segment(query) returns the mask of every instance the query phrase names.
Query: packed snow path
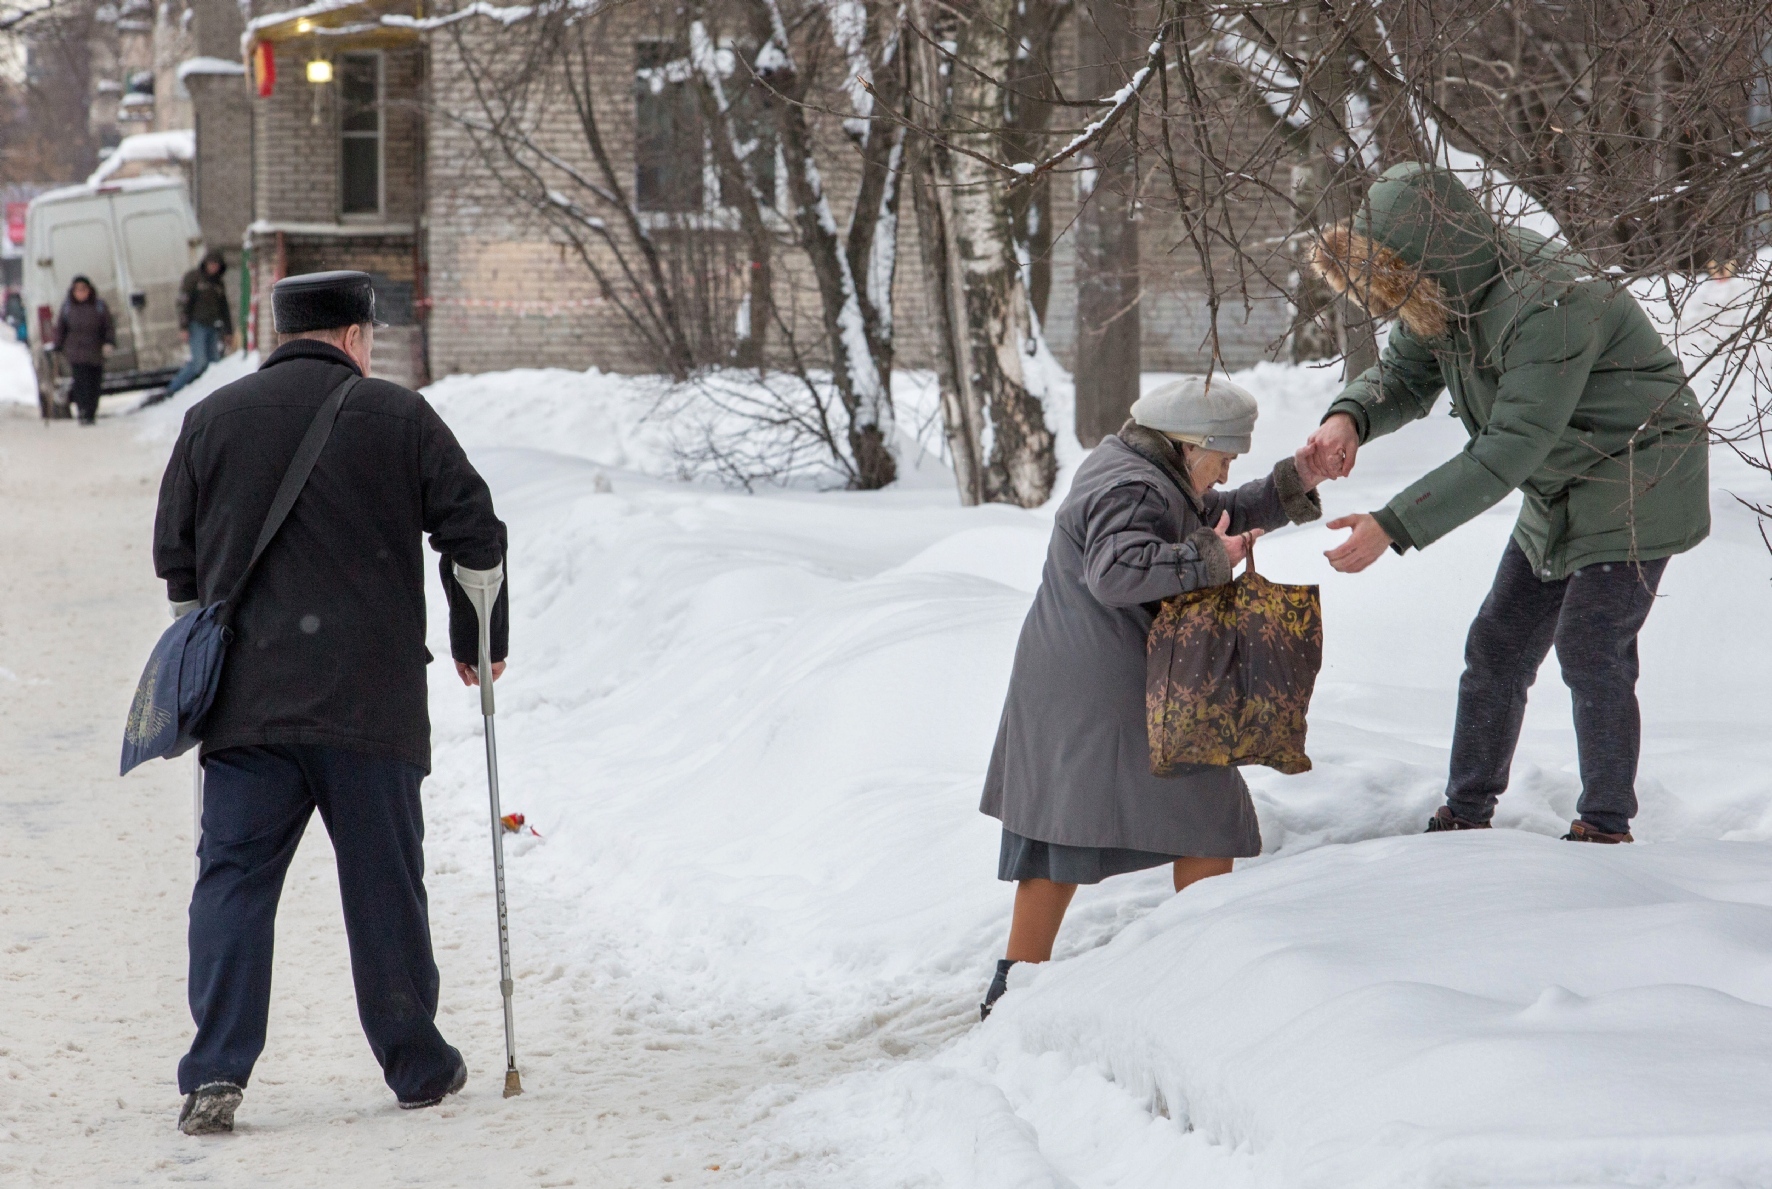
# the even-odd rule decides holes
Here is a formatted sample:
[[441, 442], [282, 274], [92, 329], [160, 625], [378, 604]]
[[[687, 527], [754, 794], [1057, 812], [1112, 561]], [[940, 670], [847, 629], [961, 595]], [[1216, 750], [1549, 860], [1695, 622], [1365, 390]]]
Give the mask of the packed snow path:
[[[357, 1026], [330, 844], [316, 816], [290, 872], [281, 906], [269, 1042], [231, 1136], [199, 1140], [177, 1134], [175, 1064], [190, 1039], [183, 936], [191, 873], [189, 761], [156, 762], [119, 781], [116, 770], [121, 726], [146, 649], [165, 624], [164, 588], [153, 576], [148, 542], [164, 446], [137, 444], [135, 418], [109, 417], [89, 431], [0, 407], [0, 493], [7, 561], [0, 571], [0, 1071], [0, 1185], [152, 1185], [198, 1181], [222, 1185], [609, 1186], [712, 1183], [729, 1178], [758, 1088], [812, 1086], [883, 1052], [879, 1035], [808, 1039], [790, 1017], [685, 1021], [652, 1005], [595, 962], [602, 927], [594, 906], [516, 876], [511, 884], [519, 1043], [526, 1095], [503, 1101], [501, 1024], [483, 779], [472, 746], [456, 748], [447, 805], [427, 787], [429, 889], [442, 988], [440, 1025], [471, 1065], [466, 1091], [435, 1111], [398, 1111]], [[931, 1020], [890, 1029], [899, 1053], [951, 1034], [965, 1007], [950, 1003]]]

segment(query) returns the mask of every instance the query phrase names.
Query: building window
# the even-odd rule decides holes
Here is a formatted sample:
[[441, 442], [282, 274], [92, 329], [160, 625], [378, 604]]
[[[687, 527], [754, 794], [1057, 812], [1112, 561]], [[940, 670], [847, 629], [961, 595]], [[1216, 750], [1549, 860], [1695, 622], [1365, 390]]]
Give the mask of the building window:
[[704, 197], [704, 139], [697, 97], [690, 80], [690, 68], [683, 48], [673, 42], [643, 41], [636, 45], [635, 101], [636, 133], [636, 202], [642, 212], [689, 212], [702, 210]]
[[339, 55], [337, 76], [340, 111], [341, 161], [341, 215], [376, 216], [382, 213], [383, 167], [383, 59], [379, 53], [353, 53]]
[[[710, 212], [738, 202], [739, 182], [721, 173], [707, 139], [691, 65], [681, 44], [664, 41], [643, 41], [636, 43], [635, 98], [636, 140], [636, 201], [641, 212], [673, 213]], [[739, 51], [724, 45], [716, 55], [717, 68], [726, 81], [732, 128], [748, 174], [768, 207], [777, 205], [777, 148], [765, 89], [751, 80], [751, 70], [739, 68], [740, 52], [748, 64], [755, 50]]]

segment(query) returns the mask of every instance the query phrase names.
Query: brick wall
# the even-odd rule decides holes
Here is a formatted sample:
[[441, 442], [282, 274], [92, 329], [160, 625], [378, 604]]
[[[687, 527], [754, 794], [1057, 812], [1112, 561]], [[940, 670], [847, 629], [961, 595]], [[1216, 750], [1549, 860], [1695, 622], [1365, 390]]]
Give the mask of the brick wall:
[[[308, 46], [286, 43], [276, 48], [277, 84], [271, 97], [253, 100], [253, 163], [254, 219], [274, 222], [335, 223], [340, 221], [340, 167], [338, 83], [315, 85], [305, 81], [306, 62], [315, 52]], [[384, 50], [383, 222], [412, 223], [420, 200], [418, 169], [423, 127], [419, 103], [423, 50], [416, 47]]]
[[[428, 160], [431, 365], [435, 376], [531, 365], [649, 372], [659, 367], [561, 234], [515, 201], [496, 176], [510, 166], [486, 160], [458, 120], [436, 119], [429, 123]], [[1205, 371], [1211, 360], [1203, 272], [1171, 208], [1154, 196], [1141, 212], [1143, 360], [1146, 370]], [[603, 138], [625, 187], [633, 188], [635, 41], [669, 35], [667, 14], [642, 4], [619, 7], [594, 18], [596, 105]], [[1245, 367], [1283, 349], [1292, 314], [1282, 292], [1258, 278], [1251, 283], [1252, 301], [1227, 300], [1218, 316], [1219, 347], [1228, 365]], [[894, 315], [900, 366], [930, 366], [933, 345], [912, 204], [907, 192], [902, 207]], [[801, 343], [816, 346], [819, 337], [817, 293], [804, 256], [789, 247], [775, 259], [776, 299]], [[820, 163], [839, 225], [845, 225], [859, 177], [857, 161], [836, 118], [809, 111], [822, 151]], [[1074, 236], [1060, 234], [1052, 250], [1053, 285], [1044, 331], [1056, 354], [1068, 364], [1075, 341]], [[547, 146], [581, 168], [593, 168], [566, 96], [539, 83], [531, 96]], [[430, 94], [438, 109], [479, 117], [450, 38], [432, 40]], [[1247, 237], [1275, 240], [1288, 229], [1284, 211], [1270, 201], [1241, 212]], [[1077, 209], [1073, 174], [1054, 179], [1053, 225], [1068, 230]], [[459, 26], [479, 53], [496, 32], [484, 22]], [[599, 267], [613, 272], [614, 256], [593, 242], [588, 254]], [[610, 212], [577, 193], [584, 206], [614, 221]], [[1214, 263], [1222, 278], [1231, 261], [1221, 256]], [[830, 106], [842, 108], [846, 99], [831, 95]], [[519, 24], [504, 36], [521, 37]]]

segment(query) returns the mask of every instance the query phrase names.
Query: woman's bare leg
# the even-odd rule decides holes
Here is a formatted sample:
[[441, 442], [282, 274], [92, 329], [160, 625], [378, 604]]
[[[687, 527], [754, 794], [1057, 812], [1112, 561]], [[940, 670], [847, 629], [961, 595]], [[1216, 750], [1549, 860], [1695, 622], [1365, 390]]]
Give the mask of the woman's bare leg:
[[1037, 963], [1049, 960], [1058, 931], [1077, 885], [1038, 879], [1026, 879], [1018, 882], [1014, 904], [1011, 930], [1005, 956], [1012, 961]]
[[1173, 863], [1173, 881], [1175, 889], [1178, 893], [1190, 885], [1204, 878], [1231, 873], [1234, 860], [1227, 858], [1183, 857]]

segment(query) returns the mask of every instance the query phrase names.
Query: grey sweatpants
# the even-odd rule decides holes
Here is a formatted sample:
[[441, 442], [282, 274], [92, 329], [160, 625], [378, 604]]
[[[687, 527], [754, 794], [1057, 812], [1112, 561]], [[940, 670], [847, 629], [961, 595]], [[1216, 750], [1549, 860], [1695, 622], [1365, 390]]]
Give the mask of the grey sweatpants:
[[1530, 686], [1553, 644], [1573, 702], [1582, 791], [1577, 807], [1581, 821], [1604, 832], [1624, 833], [1637, 810], [1635, 783], [1640, 745], [1640, 716], [1635, 690], [1638, 673], [1637, 638], [1651, 608], [1668, 559], [1587, 566], [1559, 582], [1540, 579], [1517, 543], [1509, 541], [1491, 590], [1469, 631], [1452, 748], [1447, 800], [1454, 814], [1467, 822], [1488, 822], [1507, 783]]

